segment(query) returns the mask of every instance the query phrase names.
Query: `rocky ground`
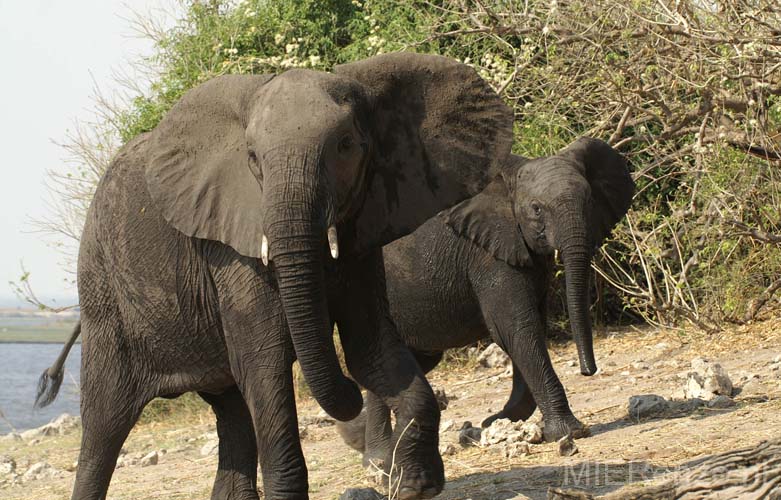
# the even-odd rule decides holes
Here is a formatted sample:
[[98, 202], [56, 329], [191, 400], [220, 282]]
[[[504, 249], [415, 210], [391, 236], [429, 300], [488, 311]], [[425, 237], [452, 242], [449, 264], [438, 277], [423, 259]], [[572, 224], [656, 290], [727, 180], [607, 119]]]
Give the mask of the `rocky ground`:
[[[512, 383], [498, 356], [489, 357], [484, 367], [475, 361], [443, 366], [430, 375], [431, 385], [447, 394], [450, 404], [443, 412], [441, 438], [447, 477], [442, 499], [487, 499], [545, 498], [549, 487], [579, 487], [602, 493], [679, 468], [701, 457], [748, 446], [781, 434], [781, 321], [773, 320], [745, 327], [733, 327], [716, 336], [681, 330], [631, 329], [601, 333], [595, 341], [600, 372], [592, 377], [580, 376], [573, 344], [553, 344], [550, 353], [578, 418], [590, 426], [591, 436], [571, 443], [539, 443], [538, 413], [524, 426], [498, 421], [491, 430], [464, 430], [464, 422], [478, 422], [502, 406]], [[183, 499], [208, 498], [216, 465], [216, 436], [212, 417], [205, 412], [197, 418], [175, 419], [137, 426], [126, 443], [109, 492], [108, 499]], [[7, 499], [69, 499], [78, 452], [80, 430], [77, 420], [65, 418], [41, 429], [0, 438], [0, 497]], [[336, 499], [346, 488], [376, 486], [362, 468], [359, 455], [342, 443], [331, 423], [310, 400], [299, 405], [304, 448], [310, 472], [311, 498]]]

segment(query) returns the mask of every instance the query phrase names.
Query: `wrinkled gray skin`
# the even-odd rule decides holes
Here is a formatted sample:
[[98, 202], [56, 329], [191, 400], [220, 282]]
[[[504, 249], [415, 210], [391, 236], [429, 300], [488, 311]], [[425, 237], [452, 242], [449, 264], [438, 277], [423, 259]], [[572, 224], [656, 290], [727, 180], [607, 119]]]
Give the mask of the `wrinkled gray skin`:
[[[170, 397], [196, 390], [214, 409], [220, 441], [219, 466], [212, 499], [257, 499], [257, 462], [262, 470], [265, 499], [308, 499], [307, 471], [299, 440], [291, 367], [296, 357], [317, 402], [334, 418], [346, 421], [358, 415], [363, 404], [358, 387], [341, 372], [332, 341], [333, 325], [337, 323], [350, 375], [397, 413], [399, 430], [415, 419], [399, 440], [396, 461], [403, 470], [399, 498], [428, 498], [441, 491], [445, 477], [437, 449], [439, 414], [433, 393], [410, 351], [401, 343], [388, 311], [381, 246], [410, 232], [440, 210], [479, 192], [499, 170], [496, 158], [507, 158], [511, 143], [512, 113], [471, 68], [444, 57], [394, 53], [339, 67], [334, 74], [297, 69], [278, 75], [217, 77], [185, 94], [154, 130], [131, 141], [118, 154], [99, 183], [82, 236], [78, 266], [82, 334], [81, 411], [84, 429], [73, 500], [104, 499], [120, 448], [145, 405], [156, 396]], [[61, 361], [42, 376], [38, 404], [52, 401], [62, 374]]]
[[[603, 141], [583, 138], [553, 157], [530, 160], [517, 156], [511, 157], [502, 175], [480, 194], [434, 217], [410, 235], [384, 247], [390, 309], [404, 342], [412, 349], [424, 373], [436, 367], [445, 349], [464, 346], [489, 337], [509, 354], [513, 362], [513, 389], [505, 408], [483, 421], [485, 427], [496, 419], [526, 420], [539, 405], [543, 416], [545, 438], [550, 441], [570, 433], [577, 437], [589, 432], [572, 413], [563, 388], [553, 368], [546, 347], [546, 296], [552, 269], [554, 248], [564, 262], [569, 316], [580, 359], [581, 372], [586, 376], [596, 373], [589, 310], [589, 271], [594, 249], [628, 210], [635, 187], [623, 158]], [[390, 412], [374, 394], [369, 394], [361, 418], [338, 427], [347, 444], [365, 452], [365, 462], [381, 460], [390, 444]]]

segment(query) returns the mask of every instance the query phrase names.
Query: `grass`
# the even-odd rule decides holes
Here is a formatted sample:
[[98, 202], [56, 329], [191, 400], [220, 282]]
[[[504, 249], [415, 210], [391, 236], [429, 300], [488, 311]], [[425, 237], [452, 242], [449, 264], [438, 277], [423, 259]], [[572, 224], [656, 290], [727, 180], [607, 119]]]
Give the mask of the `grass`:
[[72, 332], [75, 323], [71, 322], [56, 322], [51, 324], [30, 326], [28, 325], [10, 325], [0, 326], [0, 343], [22, 342], [39, 343], [64, 343], [68, 338]]

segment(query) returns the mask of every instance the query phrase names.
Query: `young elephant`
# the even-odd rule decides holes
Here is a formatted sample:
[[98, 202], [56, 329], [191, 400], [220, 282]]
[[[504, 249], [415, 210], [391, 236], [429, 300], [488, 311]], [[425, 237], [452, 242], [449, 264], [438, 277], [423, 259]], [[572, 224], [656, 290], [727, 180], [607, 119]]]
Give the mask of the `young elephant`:
[[[603, 141], [583, 137], [555, 156], [531, 160], [513, 155], [500, 176], [478, 195], [436, 215], [412, 234], [383, 248], [391, 312], [404, 341], [413, 351], [422, 369], [427, 372], [437, 365], [445, 349], [464, 346], [488, 336], [509, 354], [513, 362], [513, 388], [505, 409], [483, 421], [483, 427], [500, 418], [527, 420], [539, 404], [544, 420], [545, 439], [554, 440], [567, 434], [584, 435], [588, 431], [572, 414], [563, 388], [553, 368], [546, 347], [546, 294], [552, 269], [554, 250], [558, 250], [565, 267], [569, 316], [580, 359], [581, 374], [592, 375], [597, 371], [593, 351], [589, 301], [589, 269], [594, 251], [629, 208], [635, 187], [623, 157]], [[388, 408], [371, 392], [366, 399], [365, 415], [339, 428], [347, 443], [365, 453], [365, 461], [381, 459], [390, 444], [390, 416]]]

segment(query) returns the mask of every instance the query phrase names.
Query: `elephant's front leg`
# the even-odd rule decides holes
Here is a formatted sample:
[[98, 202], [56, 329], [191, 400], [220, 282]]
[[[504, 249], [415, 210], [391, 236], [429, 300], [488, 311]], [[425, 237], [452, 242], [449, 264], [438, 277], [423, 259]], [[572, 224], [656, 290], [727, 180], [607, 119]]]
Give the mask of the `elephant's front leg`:
[[391, 437], [384, 463], [387, 472], [393, 472], [395, 477], [400, 477], [399, 499], [429, 498], [439, 493], [444, 486], [444, 469], [438, 450], [439, 409], [432, 390], [412, 353], [401, 341], [389, 314], [381, 250], [377, 250], [370, 255], [341, 267], [339, 291], [331, 303], [350, 373], [359, 383], [380, 398], [396, 414], [396, 427]]
[[232, 374], [251, 416], [262, 475], [265, 498], [308, 500], [308, 481], [306, 465], [300, 445], [292, 375], [294, 353], [281, 303], [271, 282], [270, 274], [258, 268], [256, 262], [248, 260], [243, 262], [234, 262], [214, 273], [220, 301], [220, 311]]
[[[545, 309], [536, 303], [539, 295], [532, 284], [521, 282], [504, 283], [480, 295], [481, 308], [494, 341], [508, 353], [519, 372], [518, 380], [513, 380], [513, 394], [509, 403], [510, 410], [526, 414], [533, 412], [533, 401], [539, 406], [544, 422], [544, 436], [547, 441], [555, 441], [568, 434], [574, 437], [588, 436], [588, 428], [577, 419], [571, 411], [565, 391], [554, 369], [546, 346]], [[512, 414], [504, 417], [512, 419]]]

